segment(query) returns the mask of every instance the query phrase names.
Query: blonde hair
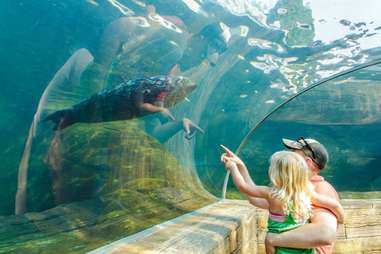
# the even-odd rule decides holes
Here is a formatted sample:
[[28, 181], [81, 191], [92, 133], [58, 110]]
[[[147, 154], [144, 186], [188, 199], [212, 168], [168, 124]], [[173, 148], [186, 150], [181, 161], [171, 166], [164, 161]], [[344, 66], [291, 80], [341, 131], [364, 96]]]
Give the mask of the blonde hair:
[[311, 185], [309, 181], [309, 172], [308, 167], [303, 157], [295, 152], [285, 151], [280, 151], [273, 154], [270, 159], [269, 175], [272, 185], [271, 197], [279, 200], [282, 202], [284, 211], [286, 213], [290, 212], [295, 220], [300, 221], [306, 220], [310, 217], [311, 209], [311, 200], [312, 192]]

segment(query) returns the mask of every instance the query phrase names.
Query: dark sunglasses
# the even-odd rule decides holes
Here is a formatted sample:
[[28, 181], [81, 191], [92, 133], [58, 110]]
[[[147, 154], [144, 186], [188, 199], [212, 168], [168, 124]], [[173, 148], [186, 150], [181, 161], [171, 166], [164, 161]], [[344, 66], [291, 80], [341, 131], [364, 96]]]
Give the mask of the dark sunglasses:
[[304, 138], [305, 137], [301, 137], [296, 141], [299, 143], [304, 147], [305, 147], [311, 152], [313, 161], [318, 164], [316, 161], [316, 157], [317, 158], [315, 153], [311, 147]]

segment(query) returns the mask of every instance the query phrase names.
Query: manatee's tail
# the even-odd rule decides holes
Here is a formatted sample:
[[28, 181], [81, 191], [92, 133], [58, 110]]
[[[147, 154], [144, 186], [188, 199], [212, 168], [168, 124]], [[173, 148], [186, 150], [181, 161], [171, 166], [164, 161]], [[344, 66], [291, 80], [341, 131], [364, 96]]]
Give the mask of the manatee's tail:
[[54, 131], [64, 129], [75, 123], [75, 122], [73, 119], [71, 112], [71, 110], [65, 109], [64, 110], [60, 110], [53, 113], [49, 115], [41, 121], [45, 122], [47, 121], [51, 121], [55, 124], [53, 128]]

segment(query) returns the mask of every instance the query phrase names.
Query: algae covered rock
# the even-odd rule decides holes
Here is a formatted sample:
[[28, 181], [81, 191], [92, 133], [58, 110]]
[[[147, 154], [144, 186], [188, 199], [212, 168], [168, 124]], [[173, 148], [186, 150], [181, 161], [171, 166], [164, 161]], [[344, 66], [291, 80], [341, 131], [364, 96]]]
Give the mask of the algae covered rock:
[[[0, 222], [3, 230], [0, 235], [3, 253], [11, 252], [18, 253], [50, 253], [58, 248], [66, 253], [82, 253], [87, 250], [93, 249], [106, 242], [115, 240], [206, 205], [215, 200], [206, 193], [191, 170], [186, 170], [177, 159], [166, 150], [164, 146], [144, 133], [138, 120], [130, 121], [86, 125], [79, 124], [54, 136], [52, 142], [46, 144], [47, 152], [35, 157], [32, 166], [37, 164], [36, 158], [40, 158], [45, 165], [31, 171], [28, 206], [30, 210], [38, 210], [42, 207], [54, 207], [44, 211], [15, 216], [3, 217]], [[35, 150], [41, 153], [44, 149], [40, 148]]]

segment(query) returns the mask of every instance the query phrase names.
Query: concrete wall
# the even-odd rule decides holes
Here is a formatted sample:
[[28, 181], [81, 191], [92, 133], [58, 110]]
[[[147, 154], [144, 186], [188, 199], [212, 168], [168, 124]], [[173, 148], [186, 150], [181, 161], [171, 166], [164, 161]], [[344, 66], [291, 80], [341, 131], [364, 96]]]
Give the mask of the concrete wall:
[[[233, 253], [256, 254], [264, 253], [264, 239], [266, 232], [267, 212], [253, 207], [247, 201], [235, 200], [223, 200], [216, 203], [156, 226], [93, 251], [90, 254], [111, 253], [129, 253], [133, 254], [142, 253], [157, 254], [161, 253], [176, 254], [182, 253], [217, 254]], [[381, 199], [365, 200], [348, 200], [343, 200], [346, 216], [346, 224], [339, 227], [334, 253], [339, 254], [372, 254], [381, 253]]]

